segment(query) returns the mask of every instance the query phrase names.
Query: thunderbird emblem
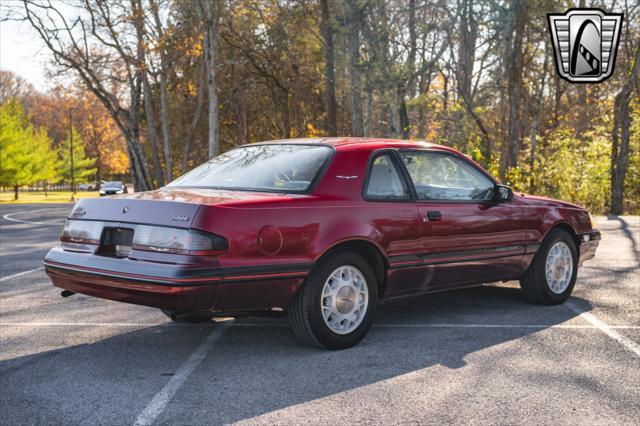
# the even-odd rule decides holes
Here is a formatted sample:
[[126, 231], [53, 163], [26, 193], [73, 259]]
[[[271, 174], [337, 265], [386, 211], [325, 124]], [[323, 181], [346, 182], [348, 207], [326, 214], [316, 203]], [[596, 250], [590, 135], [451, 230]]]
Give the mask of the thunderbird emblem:
[[84, 216], [86, 213], [86, 209], [82, 207], [78, 207], [72, 212], [71, 216], [74, 217]]
[[566, 80], [573, 83], [597, 83], [605, 80], [613, 74], [623, 14], [607, 14], [599, 9], [570, 9], [564, 14], [547, 14], [552, 43], [554, 48], [556, 68], [559, 75]]

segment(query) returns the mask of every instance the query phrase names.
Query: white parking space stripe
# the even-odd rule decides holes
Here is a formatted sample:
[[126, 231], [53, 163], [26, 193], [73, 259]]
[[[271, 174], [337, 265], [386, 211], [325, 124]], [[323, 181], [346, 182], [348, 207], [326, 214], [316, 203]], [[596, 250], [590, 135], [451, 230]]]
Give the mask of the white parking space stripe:
[[[1, 322], [0, 326], [13, 326], [36, 327], [63, 326], [63, 327], [74, 326], [78, 326], [83, 327], [87, 326], [104, 327], [146, 327], [157, 326], [167, 324], [172, 324], [171, 322], [165, 323], [100, 323], [76, 322], [11, 322]], [[173, 324], [174, 325], [192, 325], [196, 326], [202, 324]]]
[[625, 336], [622, 335], [617, 332], [610, 326], [600, 320], [590, 313], [585, 311], [569, 300], [564, 304], [580, 317], [594, 326], [606, 334], [626, 347], [640, 357], [640, 345]]
[[[421, 327], [444, 328], [501, 328], [514, 329], [521, 328], [544, 329], [550, 328], [567, 329], [594, 329], [599, 327], [587, 325], [561, 325], [525, 324], [457, 324], [453, 323], [449, 324], [405, 324], [381, 323], [373, 326], [390, 327]], [[623, 325], [621, 326], [612, 326], [609, 328], [636, 329], [640, 329], [640, 326], [631, 326]]]
[[204, 340], [181, 366], [171, 379], [152, 400], [136, 420], [134, 425], [139, 426], [152, 424], [155, 420], [164, 410], [168, 404], [187, 379], [204, 359], [209, 351], [217, 341], [219, 341], [226, 331], [230, 326], [231, 321], [226, 321], [220, 323]]
[[[601, 329], [596, 325], [561, 325], [525, 324], [454, 324], [404, 323], [376, 323], [373, 327], [414, 328], [493, 328], [516, 329], [520, 328], [531, 329]], [[55, 326], [68, 327], [72, 326], [87, 327], [148, 327], [166, 325], [170, 325], [176, 327], [202, 327], [203, 324], [173, 323], [172, 322], [160, 323], [101, 323], [79, 322], [0, 322], [0, 326], [9, 327], [13, 326], [18, 327], [46, 327]], [[233, 327], [289, 327], [289, 324], [279, 323], [239, 323], [235, 322]], [[614, 326], [607, 326], [611, 329], [629, 329], [633, 330], [640, 329], [640, 326], [630, 325], [618, 325]]]
[[28, 274], [39, 271], [44, 269], [44, 267], [39, 267], [37, 268], [17, 273], [6, 277], [0, 278], [0, 282], [2, 282], [15, 278]]
[[34, 213], [46, 211], [50, 211], [52, 209], [36, 209], [38, 210], [26, 211], [22, 211], [6, 214], [1, 217], [8, 221], [25, 224], [41, 225], [54, 226], [60, 226], [64, 224], [64, 222], [46, 222], [30, 221], [21, 219], [17, 219], [12, 216], [23, 213]]

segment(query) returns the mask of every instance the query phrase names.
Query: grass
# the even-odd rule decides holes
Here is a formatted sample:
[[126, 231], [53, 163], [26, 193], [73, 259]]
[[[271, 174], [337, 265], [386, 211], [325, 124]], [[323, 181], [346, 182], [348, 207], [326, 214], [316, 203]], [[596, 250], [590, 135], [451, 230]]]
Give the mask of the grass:
[[[5, 192], [0, 192], [0, 204], [22, 204], [55, 203], [66, 203], [71, 202], [71, 197], [72, 193], [69, 191], [49, 191], [46, 197], [44, 192], [19, 192], [19, 200], [14, 200], [14, 191], [7, 191]], [[98, 197], [99, 193], [96, 191], [77, 191], [75, 198], [87, 198]]]

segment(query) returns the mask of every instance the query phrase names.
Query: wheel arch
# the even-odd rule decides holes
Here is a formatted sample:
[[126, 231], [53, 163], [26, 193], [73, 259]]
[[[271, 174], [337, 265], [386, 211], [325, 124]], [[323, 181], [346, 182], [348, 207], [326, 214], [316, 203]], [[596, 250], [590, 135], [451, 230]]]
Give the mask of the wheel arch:
[[568, 233], [572, 238], [575, 244], [575, 246], [579, 257], [580, 245], [581, 240], [573, 226], [567, 222], [558, 222], [549, 228], [543, 237], [541, 243], [545, 241], [545, 240], [552, 231], [556, 229], [561, 229]]
[[325, 249], [317, 258], [314, 262], [314, 266], [337, 251], [343, 250], [357, 253], [367, 260], [373, 259], [373, 269], [377, 280], [379, 297], [382, 297], [386, 286], [386, 272], [389, 267], [388, 261], [381, 247], [373, 241], [363, 238], [350, 238], [335, 242]]

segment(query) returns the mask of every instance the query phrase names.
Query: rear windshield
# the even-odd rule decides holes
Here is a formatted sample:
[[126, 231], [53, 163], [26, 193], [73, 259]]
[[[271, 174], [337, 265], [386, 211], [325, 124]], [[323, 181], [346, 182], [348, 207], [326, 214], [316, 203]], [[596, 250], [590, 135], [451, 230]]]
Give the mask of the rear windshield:
[[259, 145], [242, 147], [232, 150], [205, 163], [170, 183], [167, 187], [196, 187], [218, 189], [246, 190], [288, 192], [306, 192], [318, 176], [323, 166], [328, 160], [332, 152], [332, 148], [325, 146], [280, 144], [281, 145]]

